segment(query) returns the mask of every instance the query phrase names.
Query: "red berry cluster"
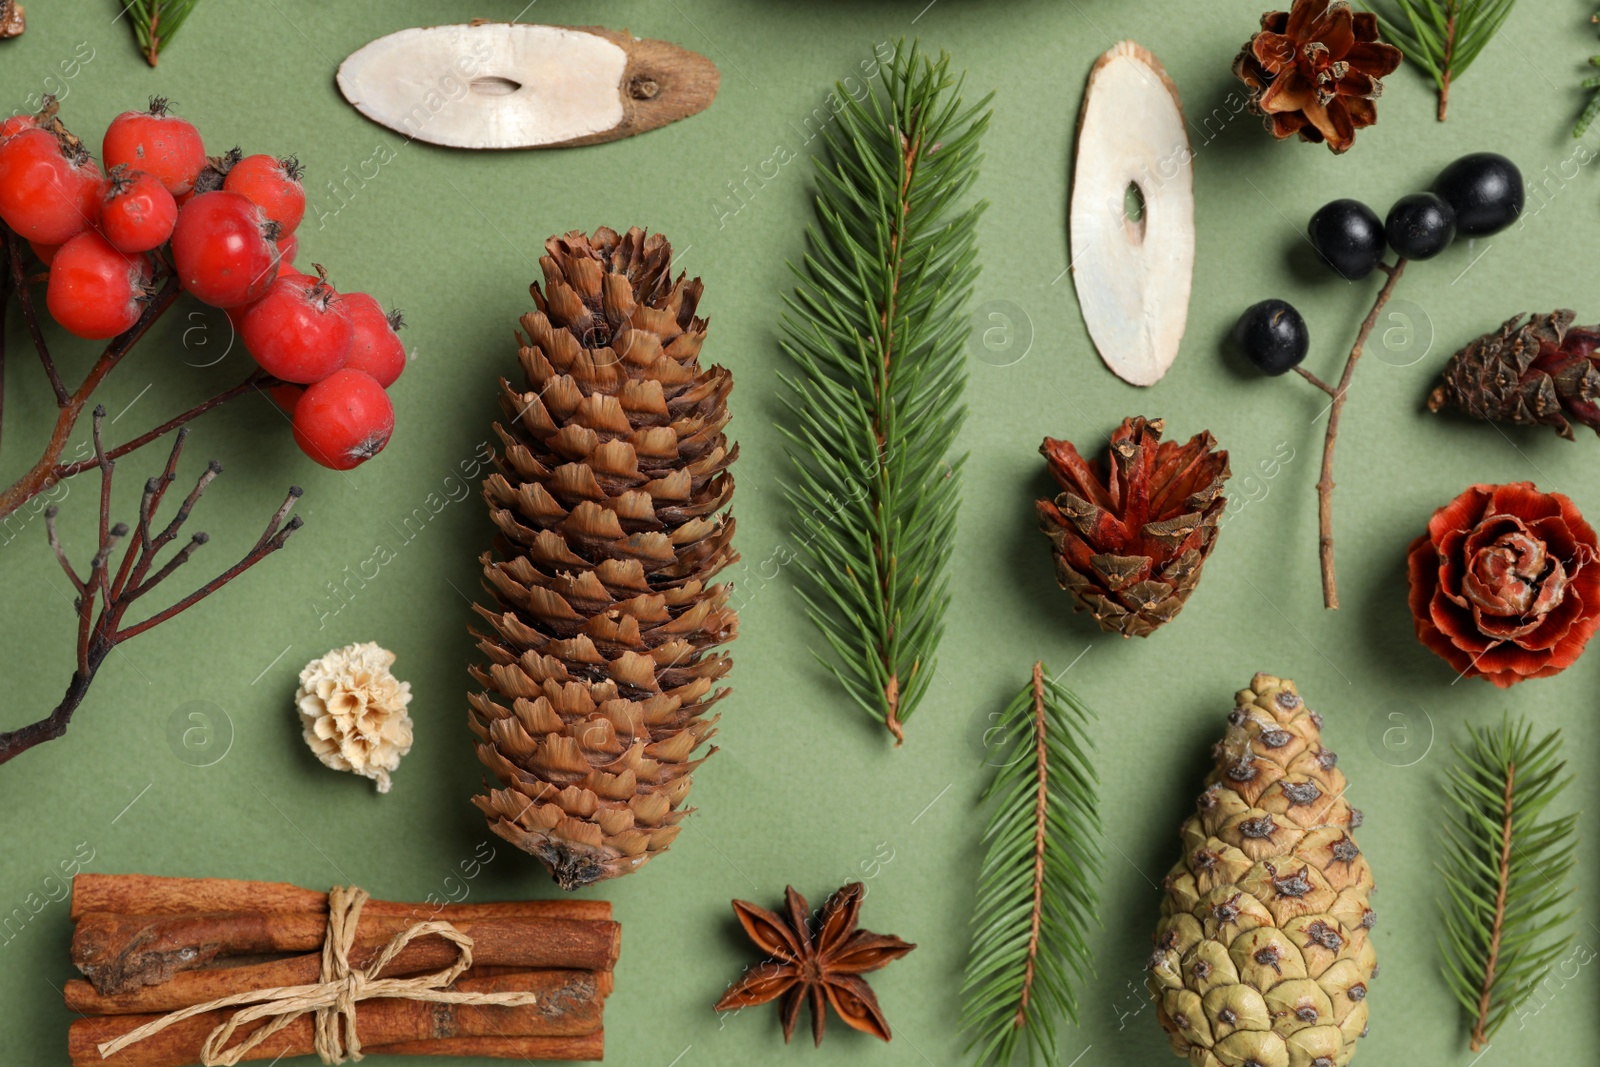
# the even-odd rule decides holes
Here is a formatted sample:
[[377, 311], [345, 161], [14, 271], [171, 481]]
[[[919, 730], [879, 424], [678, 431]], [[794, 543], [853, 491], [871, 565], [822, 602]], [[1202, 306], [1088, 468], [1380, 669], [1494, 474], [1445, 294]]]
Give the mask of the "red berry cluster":
[[83, 144], [54, 115], [53, 104], [37, 116], [15, 116], [0, 122], [0, 221], [25, 240], [48, 270], [46, 304], [53, 318], [68, 332], [87, 339], [112, 339], [136, 325], [154, 292], [156, 278], [176, 276], [180, 287], [208, 305], [224, 309], [247, 350], [274, 383], [270, 394], [292, 418], [295, 440], [309, 457], [331, 469], [350, 469], [381, 451], [392, 434], [394, 415], [386, 390], [403, 372], [406, 352], [395, 332], [402, 323], [398, 313], [387, 314], [368, 293], [337, 293], [319, 266], [315, 277], [293, 267], [305, 197], [296, 160], [232, 152], [208, 158], [196, 126], [168, 112], [165, 100], [155, 98], [147, 111], [122, 113], [108, 127], [102, 143], [103, 172]]

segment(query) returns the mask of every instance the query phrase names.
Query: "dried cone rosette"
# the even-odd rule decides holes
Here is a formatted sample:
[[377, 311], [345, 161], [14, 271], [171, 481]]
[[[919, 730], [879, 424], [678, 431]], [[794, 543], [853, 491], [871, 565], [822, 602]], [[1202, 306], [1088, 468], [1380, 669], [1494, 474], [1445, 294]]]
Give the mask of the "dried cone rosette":
[[1061, 492], [1055, 499], [1035, 503], [1042, 531], [1051, 539], [1059, 584], [1074, 596], [1080, 610], [1090, 610], [1104, 631], [1144, 637], [1176, 616], [1199, 581], [1202, 567], [1214, 546], [1226, 500], [1221, 490], [1230, 474], [1228, 457], [1208, 431], [1194, 436], [1186, 444], [1162, 443], [1163, 421], [1127, 418], [1111, 437], [1107, 463], [1086, 461], [1072, 444], [1047, 437], [1040, 449]]
[[1375, 102], [1382, 92], [1381, 78], [1395, 71], [1403, 58], [1400, 49], [1380, 41], [1377, 17], [1370, 11], [1355, 12], [1342, 0], [1295, 0], [1289, 12], [1266, 12], [1261, 19], [1262, 29], [1246, 43], [1233, 64], [1234, 74], [1249, 88], [1249, 110], [1263, 117], [1266, 128], [1279, 140], [1297, 133], [1305, 142], [1325, 142], [1334, 153], [1343, 153], [1353, 145], [1356, 130], [1373, 125], [1377, 118]]
[[1196, 812], [1182, 826], [1183, 856], [1168, 875], [1148, 975], [1159, 1019], [1176, 1053], [1197, 1067], [1312, 1067], [1345, 1067], [1367, 1025], [1367, 991], [1378, 970], [1372, 940], [1372, 872], [1351, 834], [1362, 818], [1345, 800], [1346, 783], [1334, 753], [1321, 745], [1322, 718], [1305, 705], [1292, 681], [1260, 673], [1239, 693]]
[[1517, 316], [1463, 348], [1451, 358], [1428, 402], [1431, 411], [1452, 408], [1480, 419], [1522, 425], [1550, 425], [1564, 438], [1574, 439], [1572, 422], [1600, 431], [1600, 326], [1573, 327], [1574, 311], [1562, 309], [1546, 315]]
[[702, 282], [671, 277], [671, 247], [662, 236], [601, 228], [590, 238], [578, 231], [546, 241], [542, 284], [530, 287], [537, 308], [522, 317], [524, 389], [502, 380], [503, 422], [495, 427], [505, 447], [483, 489], [499, 536], [482, 565], [494, 608], [477, 607], [490, 630], [475, 635], [488, 662], [471, 671], [481, 690], [469, 697], [478, 755], [500, 783], [475, 799], [497, 834], [542, 860], [562, 888], [573, 889], [632, 871], [669, 846], [678, 832], [699, 746], [715, 732], [707, 712], [728, 690], [714, 688], [732, 664], [716, 647], [735, 638], [736, 615], [727, 605], [729, 587], [709, 580], [733, 560], [730, 465], [738, 453], [725, 436], [732, 377], [723, 367], [702, 368], [697, 359], [708, 324], [696, 315]]
[[1418, 638], [1464, 676], [1485, 678], [1503, 689], [1525, 679], [1555, 675], [1576, 661], [1600, 623], [1600, 544], [1572, 501], [1560, 493], [1541, 493], [1530, 482], [1473, 486], [1433, 514], [1426, 532], [1409, 549], [1410, 602]]

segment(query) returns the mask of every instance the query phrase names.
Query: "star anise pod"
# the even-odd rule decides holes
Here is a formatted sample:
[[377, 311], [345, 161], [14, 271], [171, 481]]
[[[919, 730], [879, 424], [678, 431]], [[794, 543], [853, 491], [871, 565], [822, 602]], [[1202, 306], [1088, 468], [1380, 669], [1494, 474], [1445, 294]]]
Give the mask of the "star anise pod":
[[888, 1041], [892, 1035], [873, 992], [861, 975], [881, 968], [917, 947], [891, 935], [879, 934], [857, 928], [864, 887], [859, 881], [842, 887], [829, 898], [819, 915], [820, 927], [813, 938], [809, 904], [793, 887], [786, 887], [786, 916], [739, 899], [732, 902], [735, 913], [751, 940], [769, 957], [750, 969], [714, 1006], [717, 1011], [735, 1010], [783, 998], [781, 1007], [785, 1042], [791, 1039], [803, 1001], [810, 1000], [815, 1044], [820, 1045], [824, 1035], [827, 1003], [847, 1025]]

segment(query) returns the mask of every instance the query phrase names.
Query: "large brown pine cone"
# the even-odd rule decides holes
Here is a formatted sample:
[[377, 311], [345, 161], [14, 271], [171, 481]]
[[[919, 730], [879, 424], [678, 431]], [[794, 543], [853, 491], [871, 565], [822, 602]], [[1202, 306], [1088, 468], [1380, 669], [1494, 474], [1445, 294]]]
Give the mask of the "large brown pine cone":
[[524, 389], [502, 380], [501, 455], [483, 490], [499, 535], [481, 562], [495, 606], [476, 608], [490, 629], [474, 633], [488, 662], [471, 670], [481, 690], [469, 696], [478, 756], [500, 782], [475, 800], [497, 834], [542, 860], [562, 888], [573, 889], [634, 870], [671, 844], [683, 818], [697, 749], [715, 730], [707, 712], [728, 690], [714, 688], [732, 664], [716, 647], [735, 638], [737, 619], [727, 604], [730, 587], [709, 580], [734, 559], [731, 464], [738, 453], [725, 436], [732, 377], [726, 369], [697, 362], [708, 324], [696, 315], [702, 282], [671, 278], [671, 247], [662, 236], [601, 228], [590, 238], [578, 231], [546, 241], [543, 284], [530, 287], [537, 310], [522, 316]]

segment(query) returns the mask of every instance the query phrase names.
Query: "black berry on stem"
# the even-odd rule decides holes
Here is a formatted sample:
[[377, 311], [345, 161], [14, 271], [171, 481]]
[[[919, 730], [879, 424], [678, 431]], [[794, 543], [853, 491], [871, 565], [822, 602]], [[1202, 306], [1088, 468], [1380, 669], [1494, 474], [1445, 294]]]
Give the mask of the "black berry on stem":
[[1388, 214], [1385, 227], [1388, 243], [1403, 259], [1426, 260], [1437, 255], [1452, 243], [1456, 230], [1456, 215], [1450, 204], [1436, 194], [1424, 192], [1407, 195], [1397, 201]]
[[1380, 264], [1386, 245], [1383, 222], [1369, 206], [1352, 199], [1339, 199], [1329, 203], [1314, 214], [1308, 227], [1309, 237], [1324, 262], [1345, 279], [1355, 281], [1368, 276]]
[[1455, 213], [1458, 233], [1467, 236], [1487, 236], [1507, 229], [1520, 215], [1525, 203], [1525, 190], [1522, 175], [1514, 163], [1503, 155], [1491, 152], [1481, 152], [1463, 156], [1445, 168], [1434, 182], [1434, 191], [1451, 206]]
[[1236, 323], [1232, 335], [1233, 344], [1246, 361], [1260, 373], [1271, 376], [1281, 375], [1298, 366], [1303, 360], [1309, 348], [1309, 333], [1303, 318], [1293, 306], [1282, 300], [1268, 298], [1247, 309]]

